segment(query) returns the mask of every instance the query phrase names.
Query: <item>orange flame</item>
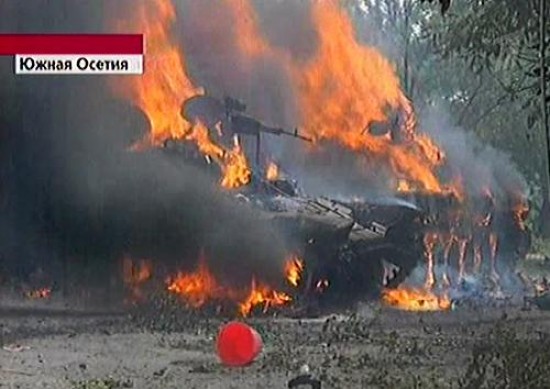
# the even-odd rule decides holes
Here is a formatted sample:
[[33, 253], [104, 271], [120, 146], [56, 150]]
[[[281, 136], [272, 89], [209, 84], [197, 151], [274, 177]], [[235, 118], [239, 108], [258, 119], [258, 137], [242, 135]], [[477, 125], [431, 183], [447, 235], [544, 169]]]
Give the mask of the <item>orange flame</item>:
[[243, 316], [247, 316], [256, 306], [263, 305], [264, 312], [270, 307], [283, 305], [291, 301], [291, 297], [285, 293], [277, 291], [266, 285], [258, 282], [253, 278], [251, 282], [249, 290], [229, 287], [221, 285], [216, 278], [211, 272], [207, 266], [205, 258], [202, 256], [196, 270], [192, 272], [186, 273], [180, 272], [174, 277], [167, 279], [167, 290], [172, 293], [177, 295], [188, 305], [193, 308], [199, 308], [212, 301], [237, 303], [239, 313]]
[[146, 43], [145, 52], [144, 74], [139, 76], [128, 76], [117, 78], [116, 89], [118, 93], [134, 102], [147, 116], [150, 122], [150, 132], [144, 140], [135, 147], [157, 146], [169, 139], [184, 139], [192, 127], [180, 114], [182, 103], [190, 98], [204, 93], [203, 89], [195, 87], [187, 73], [183, 55], [176, 43], [171, 39], [169, 29], [176, 19], [176, 11], [170, 0], [152, 0], [147, 2], [141, 2], [136, 7], [136, 15], [118, 26], [120, 31], [136, 31], [144, 34]]
[[287, 281], [293, 286], [298, 286], [304, 266], [303, 261], [298, 258], [293, 256], [292, 258], [288, 259], [285, 263], [285, 272]]
[[251, 180], [252, 175], [245, 155], [236, 137], [235, 139], [233, 149], [229, 150], [215, 143], [210, 139], [207, 127], [202, 122], [197, 121], [193, 127], [192, 131], [188, 138], [196, 142], [201, 152], [216, 161], [221, 167], [223, 176], [220, 182], [223, 187], [228, 189], [235, 188], [248, 184]]
[[[410, 103], [401, 91], [399, 80], [392, 65], [374, 48], [362, 46], [356, 39], [351, 20], [335, 0], [313, 2], [312, 20], [319, 39], [318, 50], [313, 59], [294, 68], [294, 77], [298, 86], [298, 98], [304, 131], [315, 140], [334, 140], [356, 152], [382, 159], [391, 167], [398, 178], [406, 180], [415, 187], [428, 192], [443, 193], [445, 188], [436, 177], [434, 168], [444, 160], [444, 154], [428, 137], [415, 133], [416, 122]], [[406, 114], [404, 127], [400, 130], [405, 139], [398, 141], [385, 137], [377, 137], [363, 130], [375, 122], [384, 122], [388, 120], [387, 109], [400, 110]]]
[[[301, 118], [300, 122], [302, 130], [318, 143], [322, 141], [335, 141], [358, 153], [367, 153], [371, 157], [384, 161], [391, 169], [400, 183], [400, 190], [404, 189], [402, 184], [406, 182], [409, 190], [460, 194], [462, 190], [453, 183], [447, 186], [440, 183], [434, 170], [445, 161], [445, 154], [428, 136], [416, 132], [417, 125], [411, 102], [404, 95], [394, 68], [386, 58], [374, 48], [362, 46], [356, 39], [351, 20], [336, 0], [317, 1], [312, 3], [312, 22], [318, 37], [317, 51], [311, 60], [304, 62], [293, 58], [285, 51], [270, 44], [262, 34], [254, 8], [250, 0], [224, 0], [233, 23], [236, 45], [241, 54], [243, 62], [261, 57], [275, 61], [286, 70], [293, 81]], [[366, 131], [373, 122], [388, 122], [388, 110], [404, 112], [404, 121], [399, 130], [398, 140], [391, 136], [377, 137]]]
[[239, 311], [242, 316], [248, 316], [255, 306], [264, 305], [263, 312], [265, 313], [270, 306], [278, 306], [283, 305], [291, 301], [291, 297], [284, 293], [273, 290], [267, 286], [256, 283], [255, 279], [252, 279], [251, 288], [249, 295], [243, 302], [239, 304]]
[[179, 296], [190, 306], [194, 308], [198, 308], [202, 306], [207, 302], [211, 300], [238, 299], [238, 292], [226, 287], [220, 285], [214, 276], [207, 267], [205, 260], [201, 258], [196, 270], [190, 273], [184, 273], [180, 272], [173, 278], [167, 280], [168, 285], [167, 290]]
[[225, 150], [220, 146], [215, 143], [210, 139], [208, 129], [201, 121], [197, 121], [192, 128], [192, 130], [188, 138], [196, 142], [201, 153], [206, 155], [219, 162], [222, 161], [225, 156]]
[[438, 239], [438, 235], [434, 233], [426, 233], [424, 240], [425, 254], [427, 262], [427, 268], [426, 275], [425, 288], [428, 290], [432, 289], [435, 284], [435, 280], [434, 259], [435, 261], [434, 254], [435, 246]]
[[398, 192], [409, 193], [413, 191], [413, 189], [408, 181], [403, 179], [399, 179], [398, 182], [397, 186], [397, 190]]
[[248, 184], [251, 174], [245, 155], [239, 144], [230, 149], [215, 143], [210, 138], [208, 129], [200, 123], [191, 124], [185, 120], [181, 114], [182, 104], [190, 98], [204, 94], [204, 90], [194, 85], [187, 72], [183, 53], [180, 48], [170, 36], [169, 30], [176, 17], [176, 12], [171, 0], [150, 0], [137, 6], [137, 19], [129, 26], [120, 26], [124, 31], [135, 30], [145, 35], [146, 41], [145, 71], [143, 76], [118, 78], [115, 87], [117, 93], [130, 100], [146, 114], [150, 123], [150, 132], [144, 140], [133, 146], [134, 150], [152, 146], [160, 146], [168, 139], [176, 139], [194, 141], [201, 152], [213, 158], [220, 166], [223, 172], [222, 185], [226, 188], [233, 188]]
[[222, 166], [223, 173], [224, 175], [220, 184], [225, 188], [237, 188], [246, 185], [251, 182], [252, 174], [250, 168], [249, 168], [247, 159], [242, 148], [241, 147], [237, 137], [234, 137], [234, 148], [226, 153], [225, 163]]
[[434, 311], [447, 310], [451, 308], [451, 300], [446, 296], [438, 296], [429, 291], [425, 290], [409, 288], [400, 288], [396, 289], [387, 289], [382, 292], [383, 302], [392, 307], [403, 310], [412, 311]]
[[520, 198], [516, 203], [513, 208], [514, 216], [514, 218], [518, 227], [522, 230], [526, 230], [526, 227], [525, 222], [529, 213], [529, 206], [526, 200], [522, 198]]
[[238, 47], [245, 58], [253, 58], [262, 55], [271, 54], [275, 51], [269, 45], [260, 32], [257, 15], [250, 0], [223, 0], [228, 7], [229, 15], [234, 24], [235, 38]]
[[266, 179], [269, 181], [274, 181], [278, 179], [279, 177], [279, 169], [277, 165], [273, 162], [270, 162], [267, 167], [266, 172]]
[[[459, 194], [461, 190], [452, 183], [446, 186], [440, 183], [436, 175], [436, 168], [444, 162], [446, 156], [428, 136], [416, 132], [416, 120], [411, 103], [402, 92], [398, 78], [391, 63], [374, 48], [362, 46], [356, 39], [351, 20], [336, 0], [314, 2], [312, 6], [312, 19], [319, 41], [317, 52], [312, 59], [304, 63], [291, 57], [288, 52], [273, 46], [263, 37], [254, 8], [249, 0], [224, 0], [229, 16], [233, 21], [233, 34], [244, 66], [259, 57], [267, 57], [279, 63], [293, 81], [300, 110], [302, 129], [317, 142], [325, 140], [336, 141], [358, 153], [368, 153], [370, 157], [384, 161], [392, 170], [396, 178], [407, 184], [408, 190]], [[229, 150], [211, 140], [207, 129], [196, 123], [188, 123], [180, 114], [181, 104], [191, 98], [204, 93], [203, 89], [195, 86], [188, 75], [182, 51], [170, 37], [169, 28], [177, 15], [170, 0], [152, 0], [137, 7], [137, 17], [129, 27], [145, 34], [147, 46], [145, 73], [142, 77], [126, 77], [120, 84], [124, 96], [130, 99], [148, 116], [151, 126], [150, 135], [135, 148], [161, 144], [168, 139], [194, 140], [208, 156], [217, 155], [216, 162], [221, 166], [224, 176], [221, 181], [224, 187], [233, 188], [248, 184], [252, 174], [240, 146]], [[397, 136], [378, 137], [364, 131], [374, 122], [388, 121], [388, 110], [404, 112], [404, 121]]]

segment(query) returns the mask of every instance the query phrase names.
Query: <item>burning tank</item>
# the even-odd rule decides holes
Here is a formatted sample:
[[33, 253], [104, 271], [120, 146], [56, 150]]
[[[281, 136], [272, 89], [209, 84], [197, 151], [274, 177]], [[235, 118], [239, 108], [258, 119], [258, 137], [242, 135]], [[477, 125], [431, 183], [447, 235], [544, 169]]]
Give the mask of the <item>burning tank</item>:
[[[211, 136], [216, 137], [216, 142], [229, 144], [237, 137], [251, 136], [255, 141], [255, 163], [247, 184], [231, 191], [237, 201], [246, 202], [256, 209], [260, 216], [279, 228], [286, 237], [292, 248], [303, 260], [298, 294], [311, 301], [321, 294], [323, 303], [348, 298], [352, 295], [365, 295], [377, 293], [384, 287], [395, 287], [406, 278], [423, 258], [423, 228], [425, 217], [421, 209], [412, 202], [396, 197], [371, 198], [367, 201], [338, 201], [333, 199], [308, 197], [294, 180], [281, 174], [274, 164], [261, 165], [261, 136], [278, 135], [290, 136], [305, 142], [311, 141], [296, 130], [290, 131], [278, 128], [272, 128], [245, 114], [246, 106], [237, 100], [226, 98], [222, 101], [211, 97], [201, 96], [186, 101], [181, 114], [190, 122], [200, 123], [209, 129]], [[171, 141], [164, 144], [165, 151], [173, 154], [176, 160], [201, 166], [215, 177], [219, 174], [209, 159], [188, 142]]]
[[[258, 214], [278, 224], [303, 253], [304, 262], [299, 288], [306, 294], [322, 289], [325, 297], [338, 291], [377, 290], [390, 278], [385, 288], [399, 285], [417, 264], [426, 268], [426, 290], [448, 285], [455, 287], [472, 275], [478, 280], [487, 274], [498, 284], [499, 268], [514, 263], [525, 251], [528, 233], [525, 228], [525, 201], [514, 201], [514, 191], [525, 192], [521, 177], [506, 169], [474, 144], [459, 158], [450, 152], [451, 142], [437, 142], [431, 129], [420, 130], [412, 101], [405, 95], [392, 63], [374, 47], [366, 46], [357, 41], [353, 22], [337, 2], [311, 2], [311, 25], [317, 37], [309, 61], [296, 60], [265, 38], [261, 26], [257, 25], [254, 7], [227, 13], [235, 22], [233, 53], [245, 64], [274, 63], [284, 77], [284, 94], [277, 93], [277, 100], [287, 95], [301, 131], [270, 127], [248, 115], [244, 104], [234, 99], [209, 97], [203, 86], [215, 85], [228, 91], [233, 88], [219, 83], [218, 66], [200, 76], [190, 71], [206, 61], [192, 62], [195, 52], [185, 52], [170, 32], [176, 10], [169, 6], [160, 12], [146, 12], [147, 18], [136, 18], [135, 25], [157, 39], [148, 39], [149, 71], [142, 77], [125, 79], [115, 89], [142, 110], [151, 124], [149, 132], [133, 149], [165, 146], [165, 151], [174, 153], [174, 162], [200, 164], [235, 200], [249, 202]], [[267, 136], [290, 136], [303, 143], [312, 140], [319, 152], [313, 156], [320, 159], [326, 150], [336, 146], [353, 161], [369, 167], [360, 172], [369, 178], [384, 170], [383, 189], [393, 196], [355, 201], [308, 198], [290, 179], [280, 176], [267, 160], [262, 160], [261, 150]], [[248, 74], [244, 97], [274, 114], [275, 106], [269, 107], [272, 78], [256, 77], [255, 67], [243, 66], [240, 74]], [[484, 211], [486, 197], [501, 196], [488, 213]], [[485, 184], [494, 192], [487, 196], [479, 190]], [[222, 80], [238, 81], [231, 72], [223, 76]], [[217, 75], [213, 80], [205, 76], [211, 71]], [[210, 42], [220, 42], [214, 34]], [[203, 79], [204, 85], [197, 84], [196, 79]]]
[[[346, 299], [351, 295], [362, 296], [398, 287], [419, 265], [426, 268], [425, 288], [460, 286], [468, 274], [485, 275], [497, 288], [500, 281], [500, 273], [514, 268], [515, 263], [526, 254], [530, 244], [529, 235], [524, 223], [528, 209], [527, 204], [519, 197], [499, 203], [489, 191], [466, 203], [452, 193], [438, 194], [401, 191], [394, 196], [372, 197], [365, 200], [345, 201], [326, 198], [313, 198], [306, 196], [295, 181], [279, 172], [275, 163], [262, 164], [261, 149], [262, 137], [272, 135], [290, 136], [305, 142], [311, 141], [296, 129], [292, 131], [270, 127], [246, 114], [246, 106], [238, 100], [226, 97], [223, 101], [209, 96], [199, 96], [189, 100], [183, 105], [182, 114], [187, 121], [204, 125], [219, 144], [229, 144], [245, 137], [253, 138], [255, 157], [247, 182], [232, 192], [237, 200], [249, 203], [269, 222], [279, 227], [304, 262], [301, 271], [300, 295], [312, 297], [323, 295], [322, 302]], [[207, 170], [211, 163], [203, 155], [184, 142], [182, 144], [166, 145], [166, 150], [177, 150], [176, 155], [194, 163], [201, 163]], [[443, 272], [436, 277], [436, 268], [442, 268]]]

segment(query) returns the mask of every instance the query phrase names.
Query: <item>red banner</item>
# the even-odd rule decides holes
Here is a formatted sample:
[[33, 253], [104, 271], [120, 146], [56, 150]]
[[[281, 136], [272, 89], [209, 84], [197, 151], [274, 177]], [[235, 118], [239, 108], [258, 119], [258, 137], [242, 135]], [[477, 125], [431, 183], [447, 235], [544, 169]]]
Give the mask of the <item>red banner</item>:
[[116, 55], [142, 55], [144, 52], [144, 44], [143, 35], [139, 34], [79, 34], [75, 35], [65, 34], [0, 34], [0, 55]]

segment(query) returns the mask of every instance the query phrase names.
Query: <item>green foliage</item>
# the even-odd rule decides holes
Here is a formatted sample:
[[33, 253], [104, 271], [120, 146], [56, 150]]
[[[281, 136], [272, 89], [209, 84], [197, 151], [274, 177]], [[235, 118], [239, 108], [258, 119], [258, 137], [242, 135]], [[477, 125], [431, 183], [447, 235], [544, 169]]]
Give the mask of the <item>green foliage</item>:
[[[519, 103], [525, 112], [524, 116], [528, 127], [534, 127], [542, 118], [539, 100], [534, 98], [541, 93], [540, 75], [541, 69], [539, 60], [540, 42], [539, 32], [540, 20], [539, 0], [469, 0], [463, 2], [460, 7], [454, 7], [445, 20], [440, 20], [438, 28], [432, 31], [435, 44], [440, 53], [447, 58], [460, 58], [477, 72], [489, 69], [497, 78], [508, 98]], [[550, 44], [546, 44], [547, 54], [550, 58]], [[550, 20], [550, 15], [546, 15], [547, 20]], [[550, 106], [550, 97], [547, 102]]]

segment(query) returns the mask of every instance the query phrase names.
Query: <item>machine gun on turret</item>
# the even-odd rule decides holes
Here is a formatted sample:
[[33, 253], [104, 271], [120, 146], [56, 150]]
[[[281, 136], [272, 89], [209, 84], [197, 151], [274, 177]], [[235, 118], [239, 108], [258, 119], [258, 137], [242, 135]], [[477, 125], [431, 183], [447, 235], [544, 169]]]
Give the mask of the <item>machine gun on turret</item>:
[[245, 104], [236, 99], [229, 97], [224, 97], [224, 104], [226, 115], [226, 119], [229, 124], [231, 132], [235, 134], [251, 135], [256, 137], [256, 163], [260, 165], [261, 143], [261, 133], [267, 133], [279, 136], [284, 135], [290, 136], [309, 142], [313, 141], [312, 139], [300, 134], [299, 133], [296, 127], [293, 132], [280, 128], [276, 128], [264, 125], [262, 122], [244, 114], [247, 108]]
[[215, 98], [208, 96], [197, 96], [185, 102], [183, 109], [182, 114], [187, 120], [192, 121], [199, 120], [209, 127], [213, 127], [216, 123], [221, 123], [221, 127], [224, 133], [248, 135], [256, 137], [256, 163], [260, 164], [261, 134], [265, 133], [279, 136], [282, 135], [290, 136], [310, 143], [314, 140], [301, 134], [296, 127], [293, 131], [268, 126], [250, 116], [245, 114], [247, 106], [239, 100], [229, 97], [225, 97], [223, 102]]

